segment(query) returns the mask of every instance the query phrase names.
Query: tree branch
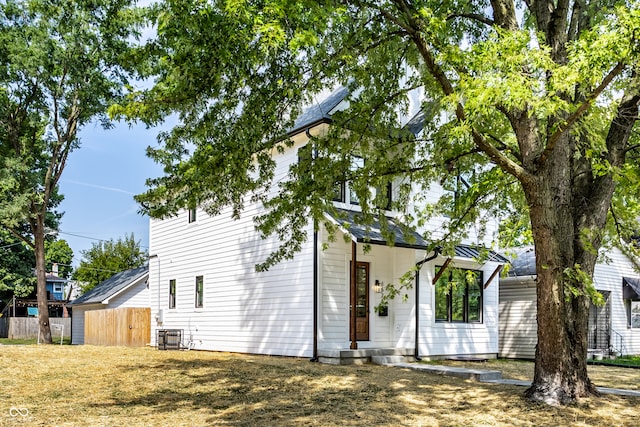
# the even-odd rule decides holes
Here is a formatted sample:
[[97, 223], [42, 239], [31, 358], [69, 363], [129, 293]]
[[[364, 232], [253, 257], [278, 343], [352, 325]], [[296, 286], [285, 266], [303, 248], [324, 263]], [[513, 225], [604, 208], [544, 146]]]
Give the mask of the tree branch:
[[449, 21], [449, 20], [453, 20], [457, 18], [465, 18], [479, 22], [487, 25], [488, 26], [493, 26], [495, 23], [495, 21], [485, 16], [480, 14], [468, 13], [453, 13], [449, 15], [445, 18]]
[[565, 121], [563, 125], [550, 136], [548, 141], [547, 146], [540, 156], [539, 162], [542, 166], [546, 161], [554, 149], [556, 144], [564, 134], [566, 132], [587, 112], [593, 102], [607, 87], [613, 80], [617, 76], [621, 73], [625, 66], [625, 63], [619, 62], [607, 75], [600, 84], [584, 101]]

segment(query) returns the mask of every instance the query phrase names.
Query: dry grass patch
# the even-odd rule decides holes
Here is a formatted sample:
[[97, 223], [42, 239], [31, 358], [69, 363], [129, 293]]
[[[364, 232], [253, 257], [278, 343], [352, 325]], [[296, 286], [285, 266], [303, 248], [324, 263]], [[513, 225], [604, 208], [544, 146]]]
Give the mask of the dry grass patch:
[[[640, 399], [611, 396], [585, 400], [575, 407], [553, 408], [530, 404], [521, 397], [523, 387], [484, 384], [402, 369], [369, 365], [355, 367], [329, 366], [298, 359], [205, 352], [177, 352], [107, 347], [5, 346], [0, 348], [0, 373], [4, 381], [0, 392], [0, 425], [57, 426], [196, 426], [220, 425], [243, 426], [321, 426], [352, 425], [455, 426], [636, 425]], [[28, 410], [28, 415], [16, 414], [15, 409]]]
[[[446, 360], [429, 362], [429, 363], [450, 366], [467, 367], [477, 369], [501, 370], [503, 378], [532, 381], [534, 373], [534, 364], [532, 361], [501, 359], [495, 359], [484, 362], [471, 362]], [[640, 369], [598, 365], [588, 365], [588, 371], [590, 379], [599, 387], [618, 388], [633, 390], [640, 390]]]

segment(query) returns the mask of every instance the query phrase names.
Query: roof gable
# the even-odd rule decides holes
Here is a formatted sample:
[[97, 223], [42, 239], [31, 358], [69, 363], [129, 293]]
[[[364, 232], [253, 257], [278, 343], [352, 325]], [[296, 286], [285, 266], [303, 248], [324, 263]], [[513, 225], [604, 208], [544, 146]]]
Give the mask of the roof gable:
[[137, 268], [124, 271], [116, 274], [99, 284], [94, 288], [78, 298], [72, 301], [70, 305], [90, 304], [103, 303], [112, 297], [124, 291], [147, 276], [149, 271], [148, 266], [143, 266]]

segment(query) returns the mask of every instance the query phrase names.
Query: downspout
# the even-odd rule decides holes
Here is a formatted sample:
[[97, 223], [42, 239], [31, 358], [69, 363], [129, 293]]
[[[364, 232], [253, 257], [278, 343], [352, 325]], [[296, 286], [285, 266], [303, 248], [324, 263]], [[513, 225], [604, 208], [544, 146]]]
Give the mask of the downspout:
[[[313, 326], [313, 355], [310, 361], [313, 362], [318, 362], [318, 305], [319, 300], [318, 291], [318, 272], [319, 268], [318, 261], [318, 225], [316, 220], [314, 218], [313, 251]], [[310, 129], [308, 126], [305, 132], [306, 136], [312, 141], [312, 136], [310, 133]], [[317, 154], [314, 146], [312, 146], [312, 159], [315, 159]]]
[[313, 254], [314, 258], [313, 263], [313, 357], [309, 360], [312, 362], [318, 362], [318, 238], [317, 223], [314, 219], [314, 225], [313, 246], [314, 244]]
[[414, 357], [416, 361], [422, 360], [419, 356], [419, 305], [419, 276], [420, 270], [423, 264], [437, 258], [440, 253], [441, 249], [438, 245], [434, 248], [433, 255], [418, 262], [416, 264], [417, 269], [415, 277], [415, 326], [414, 353]]

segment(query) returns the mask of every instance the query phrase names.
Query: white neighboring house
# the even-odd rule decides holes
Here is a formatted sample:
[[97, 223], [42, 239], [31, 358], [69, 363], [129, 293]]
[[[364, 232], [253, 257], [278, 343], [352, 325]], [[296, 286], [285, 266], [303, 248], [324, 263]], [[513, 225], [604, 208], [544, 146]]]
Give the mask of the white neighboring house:
[[[481, 265], [474, 261], [480, 250], [471, 243], [458, 247], [452, 259], [426, 251], [427, 244], [416, 229], [413, 238], [407, 240], [393, 220], [394, 212], [387, 212], [396, 238], [394, 247], [387, 247], [376, 223], [368, 230], [351, 222], [360, 209], [352, 199], [346, 182], [336, 203], [345, 213], [341, 218], [332, 218], [349, 242], [339, 236], [330, 242], [324, 227], [314, 234], [313, 223], [307, 226], [308, 241], [294, 259], [282, 261], [265, 272], [256, 272], [254, 266], [279, 245], [275, 238], [261, 239], [254, 229], [253, 217], [261, 212], [261, 205], [247, 203], [241, 219], [233, 221], [229, 208], [213, 218], [200, 209], [185, 211], [172, 218], [150, 221], [150, 279], [153, 345], [158, 331], [177, 329], [183, 332], [184, 345], [194, 349], [307, 357], [329, 363], [358, 363], [371, 360], [371, 356], [386, 354], [428, 357], [465, 356], [496, 357], [498, 350], [498, 274], [506, 259], [492, 252], [489, 260]], [[347, 92], [342, 88], [302, 114], [290, 135], [294, 145], [273, 157], [277, 162], [276, 177], [286, 177], [290, 163], [298, 161], [298, 150], [310, 142], [308, 135], [318, 135], [326, 131], [332, 112], [340, 106]], [[389, 283], [398, 284], [401, 276], [418, 264], [422, 267], [406, 302], [398, 298], [391, 302], [386, 312], [376, 313], [374, 309], [381, 300], [380, 288]], [[432, 282], [440, 269], [440, 283], [460, 269], [475, 269], [477, 281], [447, 295], [442, 284], [433, 286]], [[437, 184], [428, 190], [432, 199], [439, 197], [444, 190]], [[351, 284], [351, 266], [354, 259], [356, 281]], [[441, 223], [431, 223], [429, 227], [436, 231]], [[351, 301], [355, 301], [355, 312], [350, 311]], [[365, 254], [365, 241], [372, 246]], [[389, 192], [393, 196], [397, 189], [393, 185]]]
[[[607, 354], [611, 351], [623, 354], [640, 354], [640, 321], [633, 322], [633, 307], [640, 313], [640, 277], [632, 262], [620, 249], [614, 248], [605, 253], [605, 260], [596, 264], [594, 275], [594, 286], [603, 296], [606, 303], [602, 306], [591, 305], [589, 317], [589, 351]], [[536, 273], [534, 248], [523, 248], [517, 252], [508, 276], [500, 280], [500, 342], [499, 357], [534, 359], [537, 340]]]
[[147, 265], [115, 274], [67, 305], [72, 308], [72, 344], [85, 344], [84, 335], [85, 313], [89, 311], [126, 307], [131, 308], [150, 308], [150, 296], [148, 284], [149, 272]]

